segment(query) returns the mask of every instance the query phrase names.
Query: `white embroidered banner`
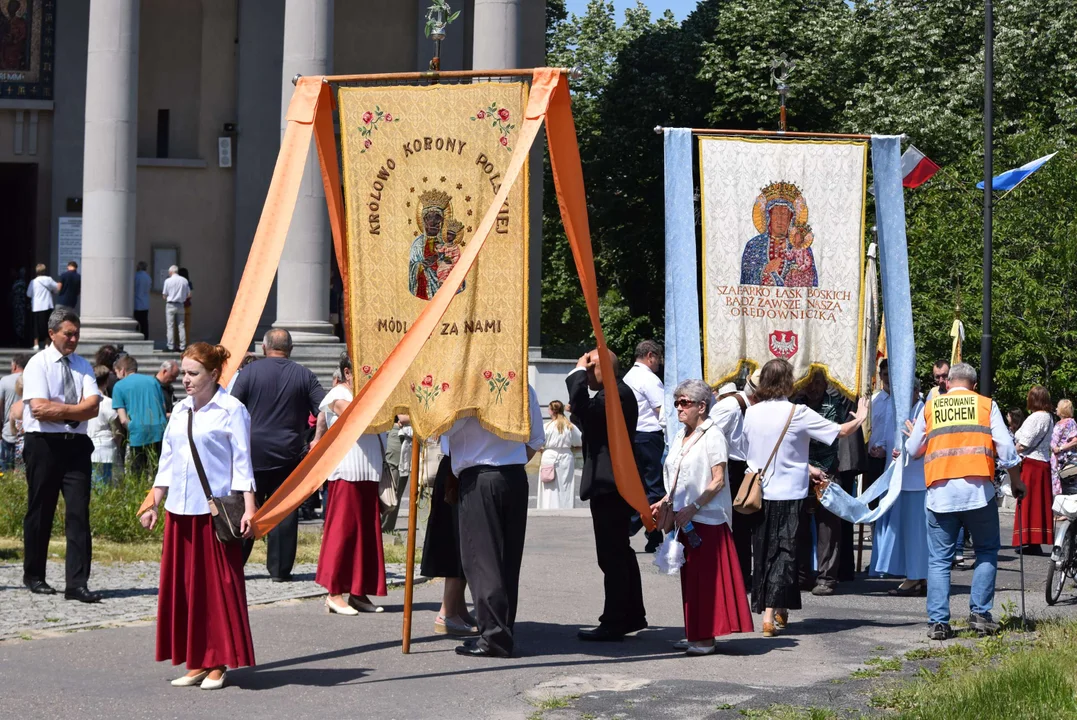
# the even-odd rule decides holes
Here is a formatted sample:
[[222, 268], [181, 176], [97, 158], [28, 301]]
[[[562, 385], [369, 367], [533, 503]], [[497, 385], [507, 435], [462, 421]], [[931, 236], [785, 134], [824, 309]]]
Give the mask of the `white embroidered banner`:
[[850, 397], [856, 395], [859, 387], [867, 143], [701, 137], [700, 144], [703, 225], [704, 371], [707, 382], [716, 387], [736, 377], [745, 363], [755, 368], [778, 356], [793, 363], [796, 380], [805, 380], [814, 366], [824, 370], [832, 382]]

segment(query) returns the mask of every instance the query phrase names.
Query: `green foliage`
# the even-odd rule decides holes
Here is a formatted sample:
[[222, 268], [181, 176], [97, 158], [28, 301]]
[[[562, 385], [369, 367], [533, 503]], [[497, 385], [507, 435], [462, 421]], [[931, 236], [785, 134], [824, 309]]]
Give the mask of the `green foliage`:
[[[611, 2], [592, 0], [583, 16], [569, 16], [558, 0], [547, 5], [548, 63], [582, 67], [585, 75], [573, 83], [573, 105], [584, 169], [603, 320], [612, 345], [621, 353], [646, 337], [661, 338], [664, 322], [664, 239], [662, 141], [653, 126], [776, 128], [778, 100], [770, 79], [772, 58], [785, 51], [797, 64], [789, 77], [789, 128], [800, 131], [902, 133], [944, 168], [930, 183], [905, 193], [918, 370], [926, 377], [934, 360], [950, 355], [950, 329], [957, 307], [966, 326], [965, 359], [978, 366], [982, 301], [982, 193], [973, 187], [983, 173], [983, 5], [959, 0], [801, 0], [705, 0], [678, 26], [668, 15], [654, 20], [641, 4], [627, 10], [619, 26]], [[1077, 127], [1077, 63], [1068, 49], [1077, 33], [1077, 6], [1057, 0], [1008, 0], [995, 6], [995, 173], [1057, 150], [1060, 154], [1013, 193], [997, 200], [994, 227], [993, 322], [996, 397], [1002, 405], [1020, 405], [1031, 383], [1044, 383], [1057, 398], [1077, 388], [1077, 360], [1069, 350], [1076, 345], [1077, 238], [1069, 229], [1069, 210], [1077, 200], [1077, 157], [1072, 148]], [[569, 355], [593, 342], [573, 260], [565, 241], [547, 167], [544, 226], [542, 340], [549, 352]]]
[[[119, 542], [158, 540], [163, 536], [163, 521], [152, 531], [146, 531], [137, 520], [136, 513], [152, 483], [151, 478], [127, 476], [106, 487], [94, 487], [91, 493], [90, 508], [90, 524], [93, 537]], [[0, 479], [0, 536], [21, 538], [23, 534], [23, 522], [27, 505], [27, 486], [25, 476], [22, 472], [5, 472]], [[56, 514], [51, 536], [59, 538], [64, 536], [64, 504], [62, 496], [57, 505]]]

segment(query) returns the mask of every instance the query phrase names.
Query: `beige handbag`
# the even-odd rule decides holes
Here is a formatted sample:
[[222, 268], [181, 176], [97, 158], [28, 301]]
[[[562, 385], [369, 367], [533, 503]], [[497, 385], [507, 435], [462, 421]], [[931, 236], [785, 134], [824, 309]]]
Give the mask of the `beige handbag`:
[[379, 501], [380, 509], [383, 514], [390, 512], [399, 506], [399, 497], [393, 479], [389, 464], [385, 459], [385, 444], [379, 433], [378, 437], [382, 451], [383, 461], [382, 468], [379, 480]]
[[796, 409], [795, 404], [791, 410], [776, 444], [763, 470], [746, 472], [744, 478], [737, 495], [733, 502], [733, 509], [742, 514], [752, 514], [762, 510], [763, 492], [762, 483], [766, 472], [776, 455], [787, 432]]

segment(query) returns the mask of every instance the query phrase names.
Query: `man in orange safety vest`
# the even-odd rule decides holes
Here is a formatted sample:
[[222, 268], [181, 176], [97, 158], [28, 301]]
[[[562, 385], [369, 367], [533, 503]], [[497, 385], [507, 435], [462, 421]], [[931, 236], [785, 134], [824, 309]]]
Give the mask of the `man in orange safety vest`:
[[1025, 488], [1017, 471], [1019, 458], [998, 406], [989, 398], [975, 393], [977, 371], [966, 363], [957, 363], [948, 372], [949, 391], [931, 398], [916, 423], [906, 422], [906, 451], [914, 458], [923, 457], [927, 488], [928, 544], [929, 559], [927, 593], [930, 639], [944, 640], [954, 635], [950, 625], [950, 572], [959, 530], [963, 524], [972, 536], [976, 559], [971, 585], [969, 626], [981, 635], [997, 633], [998, 625], [991, 617], [1000, 544], [999, 518], [993, 482], [996, 464], [1008, 470], [1014, 497], [1024, 497]]

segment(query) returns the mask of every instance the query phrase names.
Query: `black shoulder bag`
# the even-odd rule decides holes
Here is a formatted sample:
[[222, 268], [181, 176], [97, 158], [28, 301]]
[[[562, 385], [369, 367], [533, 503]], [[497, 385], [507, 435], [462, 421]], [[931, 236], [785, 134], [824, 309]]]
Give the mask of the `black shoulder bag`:
[[187, 431], [192, 458], [210, 509], [215, 533], [219, 541], [226, 544], [242, 541], [241, 520], [245, 510], [245, 501], [242, 494], [232, 494], [222, 497], [213, 497], [211, 489], [193, 437], [193, 418], [194, 412], [192, 408], [188, 416]]

